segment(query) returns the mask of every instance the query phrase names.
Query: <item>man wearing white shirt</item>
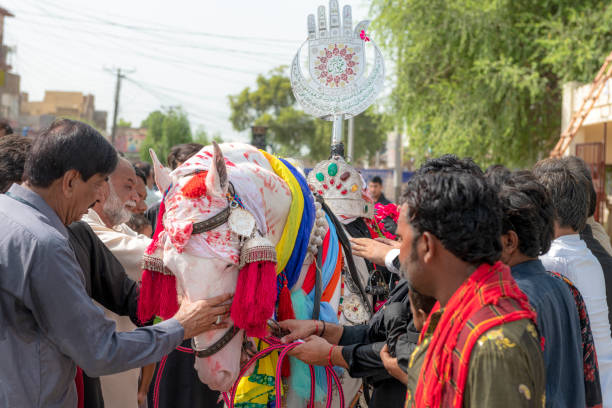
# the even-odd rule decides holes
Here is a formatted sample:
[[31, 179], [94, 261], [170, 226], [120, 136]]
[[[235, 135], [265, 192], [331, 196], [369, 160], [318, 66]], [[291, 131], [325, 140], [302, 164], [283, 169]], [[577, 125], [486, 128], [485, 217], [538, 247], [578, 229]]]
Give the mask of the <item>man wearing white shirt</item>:
[[[142, 255], [152, 240], [144, 235], [140, 235], [124, 224], [130, 219], [131, 211], [140, 199], [136, 187], [137, 177], [134, 169], [128, 160], [120, 158], [117, 167], [110, 177], [106, 190], [99, 201], [83, 216], [82, 220], [88, 223], [94, 232], [124, 267], [127, 275], [136, 282], [140, 281]], [[101, 377], [102, 388], [105, 405], [114, 408], [137, 407], [137, 397], [139, 368], [108, 376]], [[105, 315], [116, 322], [116, 331], [132, 331], [135, 327], [128, 317], [118, 315], [106, 310]]]
[[150, 243], [151, 239], [134, 231], [125, 224], [130, 218], [132, 210], [140, 199], [136, 189], [137, 176], [131, 164], [125, 159], [120, 159], [116, 170], [110, 177], [107, 191], [102, 200], [98, 201], [95, 205], [82, 219], [88, 223], [97, 235], [118, 259], [125, 269], [129, 277], [135, 281], [139, 281], [142, 268], [141, 262], [144, 252]]
[[546, 188], [551, 196], [556, 213], [554, 225], [555, 237], [548, 252], [540, 258], [547, 270], [557, 272], [571, 280], [583, 296], [589, 316], [598, 360], [604, 407], [612, 407], [612, 341], [608, 316], [608, 309], [603, 271], [599, 263], [581, 239], [578, 232], [583, 229], [587, 218], [589, 192], [584, 188], [585, 183], [579, 179], [580, 175], [574, 174], [557, 159], [546, 159], [537, 163], [533, 170], [537, 178]]

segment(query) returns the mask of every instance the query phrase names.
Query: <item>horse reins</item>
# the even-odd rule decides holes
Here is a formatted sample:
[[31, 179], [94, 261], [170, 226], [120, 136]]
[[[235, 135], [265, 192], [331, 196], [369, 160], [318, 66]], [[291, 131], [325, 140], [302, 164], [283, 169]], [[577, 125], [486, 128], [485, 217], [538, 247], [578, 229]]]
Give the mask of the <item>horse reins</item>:
[[[304, 343], [300, 342], [295, 342], [283, 345], [277, 337], [268, 337], [262, 340], [272, 345], [253, 356], [241, 369], [238, 378], [241, 379], [255, 362], [276, 350], [280, 350], [276, 368], [275, 384], [276, 402], [276, 408], [282, 408], [282, 395], [281, 391], [282, 387], [280, 374], [283, 362], [290, 351]], [[340, 407], [344, 407], [344, 396], [342, 386], [339, 377], [331, 366], [326, 366], [327, 396], [326, 408], [330, 408], [333, 400], [333, 395], [332, 380], [336, 384], [339, 395]], [[227, 408], [234, 408], [234, 401], [239, 383], [239, 380], [237, 380], [229, 393], [222, 393]], [[308, 408], [314, 408], [315, 400], [315, 377], [314, 366], [309, 365], [309, 369], [311, 377], [311, 382], [310, 399]]]

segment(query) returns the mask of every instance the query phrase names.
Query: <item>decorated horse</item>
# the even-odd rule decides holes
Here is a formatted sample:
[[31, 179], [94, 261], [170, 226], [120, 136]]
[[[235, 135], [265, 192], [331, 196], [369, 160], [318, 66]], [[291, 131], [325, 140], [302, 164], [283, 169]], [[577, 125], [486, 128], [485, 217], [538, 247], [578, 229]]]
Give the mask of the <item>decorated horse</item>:
[[[239, 379], [236, 406], [263, 407], [275, 399], [276, 356], [272, 355], [259, 361], [242, 379], [238, 378], [241, 367], [254, 353], [268, 346], [264, 340], [270, 333], [267, 327], [269, 319], [317, 319], [344, 324], [363, 324], [372, 314], [372, 298], [364, 292], [368, 281], [368, 270], [361, 258], [353, 259], [343, 224], [321, 197], [326, 190], [332, 207], [339, 200], [344, 200], [345, 208], [341, 217], [371, 217], [372, 205], [361, 176], [341, 159], [332, 160], [312, 172], [308, 182], [300, 171], [289, 162], [245, 144], [215, 144], [206, 147], [172, 172], [164, 168], [152, 151], [156, 182], [163, 195], [155, 236], [145, 255], [139, 309], [140, 319], [147, 322], [154, 314], [168, 319], [173, 316], [182, 296], [192, 301], [209, 298], [221, 293], [234, 292], [230, 328], [209, 331], [192, 340], [192, 347], [197, 356], [195, 366], [200, 380], [214, 390], [229, 391]], [[284, 398], [291, 407], [306, 403], [310, 395], [310, 376], [307, 366], [293, 360], [282, 369], [288, 391]], [[360, 386], [360, 381], [350, 378], [345, 372], [342, 382], [345, 400], [352, 401]], [[317, 402], [324, 400], [324, 381], [317, 380]]]

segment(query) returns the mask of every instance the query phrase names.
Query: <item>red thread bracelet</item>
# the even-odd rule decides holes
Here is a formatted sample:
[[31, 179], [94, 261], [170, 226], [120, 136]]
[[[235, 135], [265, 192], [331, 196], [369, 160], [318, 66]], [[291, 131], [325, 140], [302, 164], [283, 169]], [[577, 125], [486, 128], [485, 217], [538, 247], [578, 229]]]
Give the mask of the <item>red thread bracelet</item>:
[[319, 336], [318, 335], [318, 321], [315, 321], [315, 335]]
[[330, 367], [333, 366], [332, 361], [332, 354], [333, 350], [336, 346], [337, 345], [332, 345], [329, 352], [328, 359], [328, 364]]

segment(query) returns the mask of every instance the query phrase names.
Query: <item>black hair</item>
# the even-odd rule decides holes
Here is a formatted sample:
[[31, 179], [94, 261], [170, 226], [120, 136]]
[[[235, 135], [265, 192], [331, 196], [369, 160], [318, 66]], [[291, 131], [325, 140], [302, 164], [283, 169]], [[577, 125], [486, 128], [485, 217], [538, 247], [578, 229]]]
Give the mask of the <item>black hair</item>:
[[417, 174], [422, 174], [434, 172], [447, 172], [458, 171], [481, 176], [483, 175], [482, 169], [470, 158], [459, 159], [455, 154], [446, 154], [439, 157], [426, 160], [424, 164], [414, 173]]
[[589, 194], [589, 201], [587, 215], [588, 217], [593, 216], [596, 210], [597, 202], [597, 194], [593, 184], [592, 177], [590, 169], [584, 160], [576, 156], [568, 156], [563, 158], [562, 157], [562, 161], [572, 173], [577, 174], [583, 176], [586, 182], [585, 186]]
[[487, 168], [485, 172], [485, 177], [490, 184], [498, 191], [501, 187], [510, 176], [512, 172], [504, 166], [499, 164], [495, 164], [497, 165], [492, 165]]
[[519, 240], [518, 248], [521, 253], [529, 257], [535, 257], [547, 253], [554, 238], [554, 208], [550, 197], [545, 187], [537, 181], [536, 177], [529, 171], [521, 171], [510, 174], [500, 189], [499, 195], [502, 205], [503, 215], [502, 232], [506, 233], [511, 230], [515, 231]]
[[4, 132], [4, 136], [9, 135], [14, 133], [13, 129], [10, 125], [8, 121], [8, 120], [3, 119], [1, 120], [0, 121], [0, 130], [3, 130]]
[[445, 248], [462, 260], [476, 266], [485, 263], [492, 264], [499, 260], [502, 248], [500, 239], [502, 214], [500, 202], [495, 190], [481, 177], [467, 172], [439, 170], [422, 174], [416, 174], [408, 181], [406, 190], [402, 197], [404, 202], [408, 207], [407, 220], [420, 236], [423, 232], [429, 232], [439, 239]]
[[118, 156], [116, 150], [100, 133], [90, 126], [82, 122], [66, 119], [60, 119], [55, 121], [39, 135], [33, 144], [24, 168], [25, 179], [34, 186], [43, 188], [51, 186], [52, 182], [60, 178], [69, 170], [74, 170], [78, 171], [82, 179], [86, 181], [95, 174], [107, 175], [113, 172], [118, 162]]
[[421, 310], [428, 314], [429, 314], [435, 305], [437, 301], [434, 297], [424, 295], [420, 293], [411, 287], [409, 293], [409, 298], [412, 305], [416, 311]]
[[383, 183], [381, 177], [377, 176], [375, 176], [371, 178], [370, 182], [372, 183], [376, 183], [382, 186]]
[[151, 225], [150, 221], [142, 214], [132, 214], [129, 221], [127, 223], [128, 226], [133, 230], [139, 233], [143, 233], [142, 232], [147, 225]]
[[534, 167], [533, 172], [539, 182], [547, 189], [553, 204], [555, 211], [555, 218], [561, 227], [569, 227], [578, 232], [585, 228], [586, 223], [588, 206], [590, 197], [587, 188], [587, 183], [584, 176], [570, 171], [561, 159], [550, 158], [539, 161]]
[[21, 183], [23, 180], [23, 175], [25, 162], [32, 145], [32, 141], [28, 138], [12, 134], [4, 137], [0, 138], [0, 193], [6, 192], [13, 183]]
[[146, 187], [147, 183], [147, 177], [144, 171], [135, 165], [133, 165], [134, 171], [135, 169], [136, 176], [142, 179]]
[[[140, 170], [144, 173], [146, 179], [151, 175], [152, 167], [150, 163], [139, 161], [134, 164], [134, 167], [139, 169]], [[146, 180], [145, 183], [146, 185]]]
[[179, 163], [183, 163], [194, 155], [204, 147], [202, 144], [196, 143], [185, 143], [187, 144], [182, 144], [172, 147], [167, 159], [168, 166], [173, 170], [178, 167]]

